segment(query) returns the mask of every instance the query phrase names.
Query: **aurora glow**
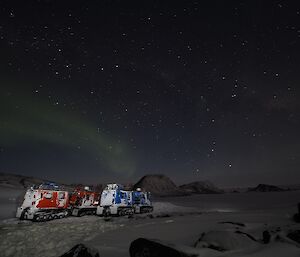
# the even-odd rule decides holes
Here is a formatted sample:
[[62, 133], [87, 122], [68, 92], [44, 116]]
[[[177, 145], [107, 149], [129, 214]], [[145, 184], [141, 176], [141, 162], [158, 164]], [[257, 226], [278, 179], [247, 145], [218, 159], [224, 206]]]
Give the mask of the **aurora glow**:
[[[56, 107], [47, 99], [43, 100], [16, 89], [23, 87], [20, 85], [13, 88], [10, 86], [1, 92], [0, 101], [0, 113], [3, 121], [0, 127], [0, 138], [2, 147], [15, 147], [22, 144], [38, 143], [42, 145], [48, 143], [67, 149], [71, 149], [78, 148], [83, 151], [96, 158], [111, 172], [127, 174], [127, 176], [131, 176], [135, 171], [135, 166], [134, 159], [126, 144], [119, 142], [111, 136], [104, 134], [92, 123], [73, 112], [61, 110], [60, 106]], [[101, 172], [101, 167], [99, 164], [99, 172]]]
[[277, 2], [269, 1], [105, 1], [35, 1], [2, 1], [0, 11], [0, 107], [0, 172], [46, 177], [68, 182], [93, 183], [117, 182], [132, 183], [145, 174], [161, 173], [170, 177], [179, 184], [200, 180], [210, 180], [220, 187], [253, 186], [259, 183], [272, 184], [291, 184], [300, 179], [300, 131], [299, 42], [299, 5], [297, 1]]

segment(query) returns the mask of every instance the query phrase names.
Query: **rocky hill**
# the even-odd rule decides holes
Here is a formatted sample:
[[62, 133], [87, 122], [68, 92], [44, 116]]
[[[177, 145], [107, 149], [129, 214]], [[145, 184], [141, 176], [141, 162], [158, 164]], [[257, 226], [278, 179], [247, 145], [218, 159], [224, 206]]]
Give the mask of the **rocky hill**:
[[253, 188], [251, 188], [247, 191], [252, 192], [275, 192], [286, 191], [286, 190], [280, 187], [272, 185], [263, 184], [259, 184], [259, 185]]
[[[0, 187], [10, 188], [21, 189], [25, 189], [33, 185], [38, 185], [49, 181], [47, 180], [34, 177], [20, 175], [5, 173], [0, 173]], [[74, 187], [75, 186], [58, 183], [57, 183], [67, 190], [72, 190]]]
[[134, 189], [139, 188], [151, 192], [153, 195], [158, 196], [180, 196], [187, 195], [187, 193], [183, 190], [176, 186], [174, 182], [168, 177], [164, 175], [158, 174], [154, 175], [147, 175], [141, 178], [133, 187]]
[[188, 193], [195, 194], [214, 194], [223, 193], [223, 191], [215, 186], [214, 184], [209, 181], [197, 181], [195, 182], [194, 182], [186, 184], [180, 186], [180, 188]]
[[31, 185], [36, 184], [40, 184], [44, 182], [44, 180], [32, 177], [20, 175], [5, 173], [0, 173], [0, 186], [15, 188], [26, 188]]

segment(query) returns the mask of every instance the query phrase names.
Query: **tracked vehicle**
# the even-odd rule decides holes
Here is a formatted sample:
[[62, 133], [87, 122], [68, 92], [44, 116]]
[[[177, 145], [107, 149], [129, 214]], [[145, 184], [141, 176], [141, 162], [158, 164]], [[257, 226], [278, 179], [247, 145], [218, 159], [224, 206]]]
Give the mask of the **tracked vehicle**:
[[135, 192], [134, 190], [132, 193], [133, 201], [134, 212], [137, 213], [143, 213], [152, 212], [153, 210], [153, 208], [151, 200], [150, 192], [147, 192], [143, 191], [139, 188], [137, 188]]
[[74, 216], [82, 216], [92, 214], [96, 214], [97, 206], [99, 204], [99, 200], [100, 194], [97, 192], [93, 191], [88, 187], [78, 187], [71, 193], [69, 201], [69, 204], [71, 208], [71, 214]]
[[150, 193], [144, 192], [139, 189], [136, 191], [132, 191], [124, 190], [123, 186], [119, 184], [108, 184], [101, 194], [100, 204], [97, 208], [97, 215], [103, 216], [116, 215], [120, 216], [125, 215], [130, 215], [136, 213], [140, 213], [149, 212], [153, 211], [153, 207], [150, 198]]
[[101, 195], [100, 204], [97, 208], [97, 215], [103, 216], [116, 215], [120, 215], [133, 214], [132, 201], [132, 192], [130, 191], [126, 191], [122, 185], [118, 184], [107, 184]]
[[151, 201], [149, 192], [145, 192], [140, 189], [133, 191], [125, 190], [123, 186], [119, 184], [108, 184], [102, 193], [99, 201], [100, 193], [91, 190], [87, 187], [75, 189], [71, 194], [54, 183], [45, 183], [38, 186], [32, 187], [26, 191], [22, 205], [17, 209], [16, 218], [38, 221], [46, 221], [59, 218], [63, 218], [70, 215], [77, 216], [81, 216], [89, 214], [96, 214], [100, 216], [106, 216], [115, 215], [120, 216], [127, 215], [131, 215], [135, 213], [144, 213], [153, 211], [153, 207]]
[[59, 186], [53, 183], [44, 183], [37, 187], [32, 187], [26, 191], [22, 205], [17, 209], [16, 217], [22, 219], [26, 219], [36, 221], [45, 221], [53, 219], [62, 218], [66, 217], [69, 213], [69, 205], [68, 201], [69, 197], [69, 193], [59, 188]]

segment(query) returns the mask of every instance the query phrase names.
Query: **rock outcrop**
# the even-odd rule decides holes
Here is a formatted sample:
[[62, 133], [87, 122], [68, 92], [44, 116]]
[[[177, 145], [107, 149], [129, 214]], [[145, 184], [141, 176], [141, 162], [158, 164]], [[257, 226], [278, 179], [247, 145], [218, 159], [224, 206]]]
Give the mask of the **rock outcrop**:
[[166, 243], [162, 242], [158, 240], [153, 240], [142, 238], [138, 238], [132, 242], [129, 249], [130, 257], [144, 256], [155, 257], [153, 256], [159, 257], [157, 256], [170, 257], [187, 257], [198, 256], [196, 255], [187, 253], [178, 247], [174, 245], [170, 245]]
[[141, 178], [133, 187], [134, 189], [138, 188], [142, 188], [144, 190], [148, 191], [152, 194], [156, 196], [180, 196], [187, 195], [187, 193], [183, 190], [176, 186], [174, 182], [169, 178], [167, 176], [158, 174], [159, 175], [147, 175]]
[[59, 257], [100, 257], [100, 256], [97, 250], [93, 249], [88, 247], [83, 244], [78, 244], [74, 246], [74, 247], [64, 254]]
[[180, 186], [180, 188], [188, 193], [197, 194], [212, 194], [223, 193], [223, 191], [215, 186], [214, 184], [209, 181], [197, 181], [195, 182], [194, 182], [186, 184]]
[[259, 184], [258, 186], [254, 188], [251, 188], [247, 191], [252, 192], [277, 192], [284, 191], [286, 190], [277, 186], [265, 184]]

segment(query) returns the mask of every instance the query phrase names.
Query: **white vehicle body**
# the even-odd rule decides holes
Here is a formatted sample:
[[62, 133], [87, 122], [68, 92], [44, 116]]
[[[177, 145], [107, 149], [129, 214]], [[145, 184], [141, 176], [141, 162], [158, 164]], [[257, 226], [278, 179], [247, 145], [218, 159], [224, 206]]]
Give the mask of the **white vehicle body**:
[[149, 196], [151, 195], [147, 192], [142, 192], [141, 190], [135, 191], [129, 191], [123, 190], [123, 186], [118, 184], [108, 184], [102, 193], [101, 197], [100, 204], [97, 208], [97, 215], [106, 215], [104, 216], [113, 215], [123, 215], [136, 213], [151, 212], [153, 209]]
[[17, 210], [16, 217], [22, 219], [37, 220], [35, 221], [47, 220], [57, 218], [62, 218], [68, 215], [68, 201], [69, 195], [67, 191], [63, 191], [56, 188], [45, 188], [41, 187], [36, 189], [32, 188], [28, 189], [25, 194], [23, 203]]
[[108, 184], [104, 190], [103, 191], [101, 195], [100, 205], [97, 208], [97, 215], [122, 215], [129, 214], [133, 213], [132, 204], [132, 192], [130, 191], [123, 190], [122, 186], [118, 184]]

